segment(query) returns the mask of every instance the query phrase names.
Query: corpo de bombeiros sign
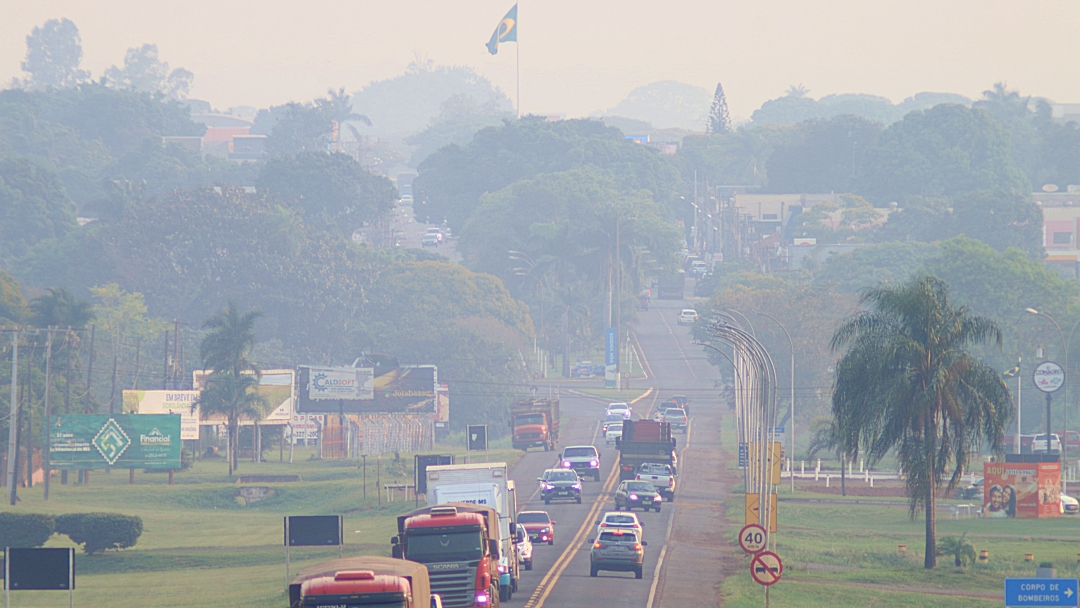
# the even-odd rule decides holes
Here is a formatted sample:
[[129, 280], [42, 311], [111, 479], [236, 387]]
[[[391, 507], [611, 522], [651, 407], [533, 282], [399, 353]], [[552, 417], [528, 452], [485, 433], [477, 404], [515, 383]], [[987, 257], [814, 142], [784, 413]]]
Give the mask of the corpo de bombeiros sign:
[[1053, 362], [1047, 361], [1038, 365], [1034, 371], [1033, 376], [1033, 381], [1036, 387], [1040, 390], [1047, 393], [1051, 393], [1056, 391], [1062, 387], [1065, 381], [1065, 372], [1061, 366]]

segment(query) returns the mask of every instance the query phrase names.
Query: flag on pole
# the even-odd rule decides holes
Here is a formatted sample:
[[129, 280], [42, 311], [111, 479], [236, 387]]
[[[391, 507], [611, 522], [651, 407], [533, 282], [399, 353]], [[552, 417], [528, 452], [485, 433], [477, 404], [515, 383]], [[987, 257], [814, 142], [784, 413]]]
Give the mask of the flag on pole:
[[491, 55], [497, 54], [499, 44], [505, 42], [516, 42], [517, 27], [517, 3], [508, 12], [498, 25], [491, 38], [486, 45]]
[[1019, 364], [1013, 367], [1013, 368], [1003, 372], [1003, 376], [1007, 378], [1011, 378], [1016, 376], [1020, 372], [1020, 368]]

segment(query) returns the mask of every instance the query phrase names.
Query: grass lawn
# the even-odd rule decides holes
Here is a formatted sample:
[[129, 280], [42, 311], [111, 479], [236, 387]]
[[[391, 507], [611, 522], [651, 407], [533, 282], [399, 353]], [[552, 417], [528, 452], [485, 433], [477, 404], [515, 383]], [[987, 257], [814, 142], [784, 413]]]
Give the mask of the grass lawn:
[[[906, 506], [893, 506], [875, 503], [907, 501], [902, 497], [842, 497], [838, 495], [798, 491], [793, 496], [784, 485], [780, 490], [776, 551], [784, 561], [783, 579], [770, 590], [771, 606], [826, 607], [846, 606], [905, 607], [999, 606], [1005, 577], [1034, 577], [1037, 564], [1045, 560], [1056, 564], [1059, 577], [1077, 577], [1077, 555], [1080, 549], [1080, 518], [1073, 517], [1036, 520], [951, 519], [947, 511], [938, 510], [938, 539], [965, 534], [976, 551], [990, 550], [990, 562], [956, 570], [951, 556], [938, 557], [938, 568], [929, 572], [923, 569], [924, 521], [922, 512], [912, 519]], [[749, 558], [745, 558], [747, 573], [727, 578], [722, 587], [726, 607], [763, 606], [763, 589], [749, 578]], [[727, 502], [729, 520], [728, 541], [737, 548], [737, 534], [743, 523], [743, 495], [734, 493]], [[735, 440], [729, 417], [725, 421], [722, 438]], [[1035, 563], [1025, 561], [1025, 553], [1034, 553]], [[906, 553], [899, 553], [898, 546], [907, 545]], [[806, 499], [818, 499], [824, 502], [800, 502]]]
[[[389, 539], [396, 531], [396, 516], [414, 508], [414, 501], [403, 502], [400, 491], [394, 503], [380, 502], [376, 488], [377, 467], [381, 484], [413, 483], [413, 454], [367, 459], [367, 498], [364, 497], [363, 472], [354, 461], [310, 459], [311, 448], [297, 448], [293, 464], [273, 460], [262, 463], [240, 462], [239, 474], [299, 474], [302, 482], [244, 484], [272, 487], [274, 496], [246, 506], [237, 500], [238, 485], [229, 481], [224, 460], [197, 461], [191, 469], [176, 474], [174, 486], [167, 485], [167, 475], [136, 472], [136, 485], [128, 485], [128, 470], [93, 471], [89, 485], [61, 485], [55, 475], [49, 502], [43, 499], [43, 487], [20, 488], [18, 506], [0, 505], [0, 510], [29, 513], [115, 512], [142, 517], [145, 531], [134, 548], [92, 556], [76, 553], [76, 603], [85, 606], [139, 607], [152, 606], [284, 606], [285, 600], [284, 515], [340, 514], [344, 516], [345, 555], [389, 554]], [[291, 552], [294, 573], [304, 566], [338, 556], [337, 549], [297, 548]], [[66, 601], [62, 593], [20, 592], [12, 602], [19, 606], [53, 606]], [[487, 453], [486, 461], [514, 463], [522, 456], [518, 450], [494, 449]], [[55, 535], [45, 546], [53, 547], [71, 546], [66, 536]], [[438, 445], [436, 453], [455, 453], [461, 463], [464, 450]], [[483, 459], [477, 452], [469, 454], [470, 463]]]

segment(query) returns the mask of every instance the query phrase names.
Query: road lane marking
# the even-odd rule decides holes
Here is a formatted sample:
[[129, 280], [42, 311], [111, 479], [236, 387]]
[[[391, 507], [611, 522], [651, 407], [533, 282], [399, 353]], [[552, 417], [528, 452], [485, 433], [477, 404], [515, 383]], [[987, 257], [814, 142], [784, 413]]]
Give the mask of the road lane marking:
[[643, 371], [646, 374], [644, 379], [651, 379], [656, 377], [653, 374], [652, 369], [644, 353], [644, 350], [641, 346], [635, 332], [631, 334], [631, 338], [633, 347], [636, 352], [638, 359], [642, 363]]
[[[653, 608], [654, 604], [656, 591], [658, 587], [662, 567], [670, 539], [674, 521], [676, 515], [674, 503], [671, 503], [672, 510], [665, 535], [665, 541], [660, 553], [654, 572], [647, 602], [645, 608]], [[680, 461], [688, 446], [692, 429], [693, 419], [689, 419], [687, 426], [687, 431], [683, 448], [680, 452]]]
[[674, 340], [677, 348], [678, 348], [680, 355], [686, 364], [688, 369], [696, 381], [699, 378], [693, 369], [684, 351], [678, 338], [674, 333], [668, 321], [661, 311], [660, 317], [668, 331]]

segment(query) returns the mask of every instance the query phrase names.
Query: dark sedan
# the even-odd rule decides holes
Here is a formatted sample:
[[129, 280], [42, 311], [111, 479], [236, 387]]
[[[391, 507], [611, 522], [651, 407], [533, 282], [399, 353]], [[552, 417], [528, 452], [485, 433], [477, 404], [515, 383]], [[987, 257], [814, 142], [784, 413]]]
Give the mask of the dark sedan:
[[615, 509], [631, 511], [635, 508], [640, 508], [647, 511], [653, 508], [656, 512], [660, 512], [663, 499], [650, 481], [625, 480], [620, 483], [615, 493]]
[[554, 500], [571, 500], [581, 504], [581, 492], [582, 486], [580, 476], [572, 469], [547, 469], [539, 480], [541, 484], [541, 497], [547, 505]]

